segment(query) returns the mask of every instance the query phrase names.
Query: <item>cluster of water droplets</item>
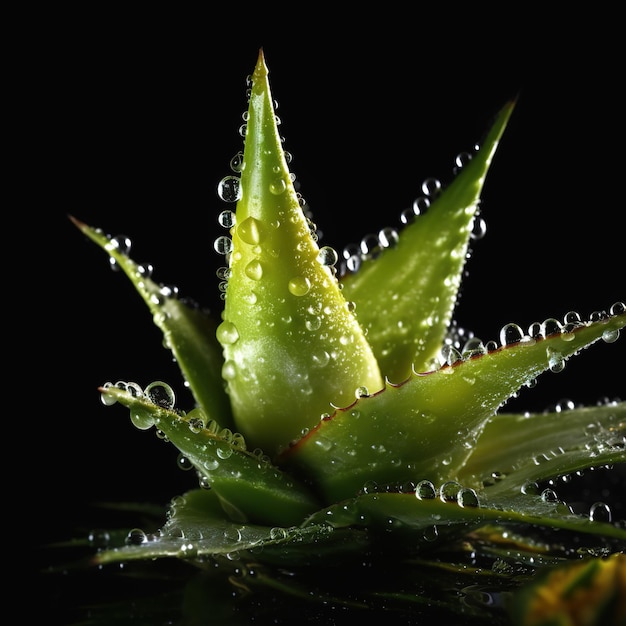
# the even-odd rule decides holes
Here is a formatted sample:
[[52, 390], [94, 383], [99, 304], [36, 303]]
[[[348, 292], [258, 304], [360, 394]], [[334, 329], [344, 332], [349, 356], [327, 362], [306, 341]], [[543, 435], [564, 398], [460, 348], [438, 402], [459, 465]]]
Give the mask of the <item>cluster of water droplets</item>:
[[[219, 281], [218, 287], [221, 299], [225, 299], [230, 271], [230, 262], [233, 245], [231, 236], [233, 229], [237, 227], [236, 215], [233, 206], [242, 198], [241, 175], [245, 169], [244, 152], [240, 150], [231, 159], [229, 165], [232, 173], [222, 178], [217, 185], [217, 196], [229, 207], [222, 210], [218, 216], [218, 224], [229, 233], [218, 236], [214, 242], [214, 250], [225, 258], [226, 264], [218, 268], [217, 273]], [[300, 192], [295, 173], [289, 172], [289, 179], [294, 187], [299, 205], [305, 217], [313, 241], [318, 241], [321, 235], [313, 219], [309, 205]], [[282, 174], [279, 169], [276, 173], [276, 179], [270, 182], [269, 191], [275, 195], [279, 195], [287, 191], [287, 182], [282, 178]], [[320, 263], [332, 267], [337, 261], [337, 253], [328, 247], [320, 249]], [[239, 135], [245, 140], [248, 130], [249, 113], [246, 109], [242, 115], [243, 122], [239, 128]], [[261, 264], [257, 263], [249, 269], [250, 277], [258, 279], [262, 272]], [[247, 88], [246, 95], [248, 103], [251, 95], [252, 80], [249, 75], [246, 80]], [[293, 157], [289, 151], [283, 150], [285, 160], [288, 166], [292, 163]], [[278, 115], [274, 114], [276, 125], [280, 127], [281, 121]], [[278, 102], [274, 99], [273, 104], [274, 111], [278, 110]], [[285, 141], [284, 136], [279, 136], [281, 143]], [[330, 260], [330, 253], [334, 254], [334, 259]], [[298, 289], [298, 285], [293, 288]]]
[[[196, 407], [188, 412], [175, 409], [175, 395], [173, 390], [168, 384], [161, 381], [154, 381], [143, 390], [138, 383], [119, 381], [115, 383], [108, 382], [104, 384], [101, 396], [102, 401], [107, 407], [115, 404], [118, 400], [111, 394], [106, 391], [112, 387], [126, 391], [130, 395], [177, 414], [180, 419], [186, 422], [191, 433], [207, 435], [215, 442], [214, 455], [207, 454], [201, 467], [196, 468], [200, 487], [206, 489], [211, 489], [210, 474], [218, 469], [221, 461], [227, 461], [236, 451], [245, 452], [255, 459], [259, 468], [270, 468], [272, 464], [271, 459], [261, 448], [249, 449], [242, 434], [220, 426], [216, 421], [208, 417], [202, 408]], [[167, 441], [167, 436], [159, 427], [160, 418], [155, 415], [152, 407], [139, 405], [131, 407], [130, 416], [132, 424], [140, 430], [147, 430], [155, 426], [157, 438]], [[182, 451], [177, 458], [177, 466], [183, 470], [193, 470], [194, 466]]]
[[[411, 206], [400, 213], [400, 227], [385, 227], [377, 233], [370, 233], [366, 235], [357, 243], [349, 244], [342, 250], [339, 276], [358, 271], [364, 261], [375, 258], [386, 248], [394, 247], [398, 243], [401, 229], [412, 223], [418, 216], [425, 214], [430, 206], [445, 189], [442, 183], [438, 178], [430, 177], [424, 180], [421, 185], [421, 194], [415, 198]], [[486, 225], [477, 208], [474, 218], [470, 235], [472, 240], [482, 239], [486, 232]], [[458, 175], [461, 170], [473, 157], [473, 152], [462, 152], [457, 155], [454, 162], [453, 175]], [[479, 145], [474, 145], [474, 153], [479, 150]]]
[[[452, 365], [516, 344], [532, 344], [549, 337], [559, 336], [565, 342], [571, 341], [574, 337], [574, 332], [578, 329], [592, 323], [608, 319], [626, 312], [626, 303], [618, 301], [611, 306], [608, 311], [593, 311], [585, 321], [577, 311], [571, 311], [565, 314], [562, 320], [554, 318], [548, 318], [541, 322], [532, 322], [526, 331], [516, 323], [506, 323], [499, 332], [499, 341], [492, 340], [484, 342], [465, 329], [459, 327], [453, 322], [446, 338], [439, 357], [439, 366]], [[550, 371], [557, 373], [563, 370], [565, 366], [565, 357], [554, 348], [549, 348]], [[602, 340], [607, 343], [616, 342], [620, 335], [620, 330], [608, 329], [602, 336]]]

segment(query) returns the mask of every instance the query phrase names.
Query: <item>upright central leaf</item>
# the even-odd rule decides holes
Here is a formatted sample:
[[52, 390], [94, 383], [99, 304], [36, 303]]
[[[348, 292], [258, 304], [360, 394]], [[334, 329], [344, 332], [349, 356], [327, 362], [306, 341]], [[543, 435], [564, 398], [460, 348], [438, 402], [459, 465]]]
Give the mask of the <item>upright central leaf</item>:
[[319, 422], [321, 415], [332, 410], [332, 405], [345, 406], [353, 402], [357, 388], [365, 388], [371, 393], [383, 388], [383, 381], [375, 358], [356, 319], [350, 310], [335, 277], [333, 265], [336, 255], [333, 250], [319, 247], [298, 201], [279, 136], [264, 58], [261, 51], [252, 77], [240, 188], [241, 195], [236, 208], [236, 222], [231, 230], [232, 247], [223, 321], [216, 332], [224, 351], [224, 375], [236, 424], [247, 440], [272, 455]]

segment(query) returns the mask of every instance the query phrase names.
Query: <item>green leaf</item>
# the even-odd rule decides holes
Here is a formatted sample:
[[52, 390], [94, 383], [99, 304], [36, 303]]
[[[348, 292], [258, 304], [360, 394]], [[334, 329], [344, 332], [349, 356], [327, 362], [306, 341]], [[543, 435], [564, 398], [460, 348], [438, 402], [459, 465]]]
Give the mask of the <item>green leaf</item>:
[[153, 424], [173, 445], [177, 447], [210, 488], [218, 495], [223, 507], [233, 519], [283, 525], [297, 524], [307, 515], [318, 508], [318, 503], [308, 490], [296, 480], [273, 466], [270, 460], [258, 450], [249, 451], [242, 436], [207, 420], [200, 409], [195, 409], [184, 415], [177, 414], [172, 408], [155, 404], [144, 393], [137, 393], [134, 387], [108, 386], [100, 389], [109, 402], [116, 401], [129, 408], [135, 421], [143, 423], [145, 427]]
[[382, 485], [427, 478], [436, 482], [456, 478], [471, 452], [485, 424], [507, 400], [523, 386], [531, 384], [539, 374], [551, 369], [560, 370], [568, 358], [603, 337], [613, 340], [626, 323], [626, 312], [600, 320], [588, 322], [545, 337], [529, 338], [503, 346], [488, 353], [470, 357], [426, 374], [415, 375], [400, 385], [387, 384], [384, 390], [369, 397], [362, 398], [349, 407], [338, 410], [284, 454], [279, 461], [298, 475], [313, 482], [327, 503], [354, 496], [367, 482], [374, 481]]
[[612, 402], [599, 406], [581, 407], [559, 411], [523, 415], [504, 413], [497, 414], [487, 422], [474, 447], [469, 458], [459, 473], [459, 479], [465, 484], [477, 486], [490, 482], [493, 476], [499, 477], [489, 489], [490, 498], [501, 492], [515, 492], [526, 486], [531, 487], [533, 483], [568, 475], [575, 472], [608, 464], [626, 462], [626, 402]]
[[420, 373], [430, 369], [441, 348], [449, 326], [463, 272], [473, 223], [477, 215], [481, 190], [494, 154], [515, 105], [512, 101], [502, 108], [479, 150], [428, 209], [400, 232], [397, 244], [384, 249], [375, 258], [364, 261], [358, 272], [345, 275], [342, 279], [344, 297], [356, 304], [356, 314], [376, 355], [381, 371], [391, 382], [400, 383], [410, 376], [412, 369]]
[[363, 550], [367, 544], [367, 535], [360, 529], [342, 529], [335, 531], [327, 523], [309, 524], [305, 527], [258, 524], [247, 522], [233, 521], [224, 511], [221, 500], [215, 491], [198, 489], [190, 491], [174, 499], [171, 504], [167, 521], [156, 536], [144, 537], [140, 532], [137, 543], [117, 546], [95, 554], [94, 561], [99, 564], [170, 557], [174, 557], [193, 561], [207, 557], [227, 557], [250, 552], [249, 559], [271, 563], [288, 563], [292, 566], [307, 565], [320, 561], [329, 562], [340, 560], [345, 556]]
[[221, 372], [223, 361], [221, 348], [215, 336], [217, 323], [199, 308], [176, 297], [146, 274], [140, 266], [127, 255], [117, 238], [108, 235], [70, 216], [73, 223], [88, 237], [109, 254], [111, 260], [124, 272], [149, 308], [155, 325], [163, 332], [164, 344], [170, 349], [195, 400], [208, 416], [225, 426], [232, 426], [232, 417], [229, 399], [225, 392]]
[[626, 597], [624, 593], [626, 582], [626, 555], [617, 553], [605, 558], [592, 558], [560, 564], [545, 569], [532, 581], [513, 594], [508, 606], [513, 626], [544, 626], [574, 624], [583, 624], [587, 626], [618, 626], [626, 623]]
[[370, 346], [342, 294], [335, 275], [336, 252], [328, 248], [319, 248], [295, 192], [278, 132], [264, 58], [261, 51], [252, 79], [244, 152], [240, 182], [235, 184], [242, 194], [236, 206], [236, 225], [231, 229], [232, 247], [223, 321], [216, 333], [224, 349], [224, 375], [237, 427], [251, 441], [271, 455], [301, 436], [302, 431], [317, 424], [321, 415], [332, 410], [332, 405], [345, 406], [353, 402], [357, 388], [365, 387], [372, 392], [383, 388], [383, 381]]
[[[626, 541], [626, 530], [609, 523], [593, 521], [587, 517], [574, 515], [561, 503], [547, 501], [536, 495], [519, 495], [504, 497], [496, 505], [481, 494], [454, 481], [447, 481], [438, 486], [429, 482], [429, 489], [425, 497], [419, 485], [415, 493], [369, 493], [333, 505], [312, 515], [307, 522], [316, 524], [324, 520], [335, 528], [365, 524], [371, 529], [386, 529], [386, 532], [411, 533], [429, 543], [439, 536], [444, 540], [452, 533], [458, 537], [486, 524], [507, 524], [542, 527], [567, 530], [575, 533]], [[413, 549], [420, 551], [419, 541], [413, 541]]]

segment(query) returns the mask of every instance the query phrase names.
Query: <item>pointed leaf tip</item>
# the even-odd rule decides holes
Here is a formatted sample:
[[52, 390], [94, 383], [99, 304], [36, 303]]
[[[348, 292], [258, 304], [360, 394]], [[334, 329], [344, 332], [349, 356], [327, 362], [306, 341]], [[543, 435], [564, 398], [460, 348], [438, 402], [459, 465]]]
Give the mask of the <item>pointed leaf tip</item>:
[[[254, 74], [249, 104], [235, 224], [231, 231], [232, 249], [228, 257], [229, 273], [222, 323], [216, 332], [224, 353], [224, 374], [238, 430], [271, 456], [318, 422], [321, 415], [331, 410], [331, 404], [343, 406], [353, 401], [356, 388], [364, 387], [376, 392], [384, 384], [375, 358], [361, 328], [342, 295], [333, 269], [338, 255], [330, 248], [320, 248], [299, 202], [278, 131], [274, 105], [263, 55], [261, 53]], [[301, 409], [294, 419], [294, 407]]]

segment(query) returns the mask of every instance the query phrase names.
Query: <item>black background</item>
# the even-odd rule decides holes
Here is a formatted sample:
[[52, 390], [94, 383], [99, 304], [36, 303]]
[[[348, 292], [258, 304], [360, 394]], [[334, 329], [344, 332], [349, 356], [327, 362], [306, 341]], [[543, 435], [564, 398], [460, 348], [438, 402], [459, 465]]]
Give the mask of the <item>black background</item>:
[[[459, 300], [456, 320], [484, 340], [497, 339], [500, 327], [511, 320], [523, 326], [574, 310], [585, 315], [624, 299], [623, 170], [624, 135], [621, 40], [612, 33], [610, 14], [595, 23], [579, 17], [574, 30], [565, 30], [559, 18], [516, 13], [453, 18], [445, 13], [407, 17], [400, 12], [338, 19], [323, 12], [288, 21], [278, 13], [267, 23], [234, 11], [218, 16], [150, 11], [145, 14], [79, 13], [29, 16], [16, 26], [12, 127], [17, 135], [8, 174], [17, 191], [7, 205], [8, 220], [17, 222], [4, 236], [19, 247], [6, 271], [18, 284], [5, 298], [11, 318], [7, 342], [16, 356], [18, 400], [10, 420], [18, 432], [5, 447], [18, 453], [26, 474], [11, 473], [12, 489], [27, 495], [26, 513], [38, 538], [68, 538], [83, 524], [88, 504], [99, 499], [162, 502], [196, 484], [193, 476], [176, 468], [176, 449], [131, 425], [126, 409], [101, 405], [97, 387], [107, 381], [168, 382], [177, 390], [179, 408], [190, 409], [191, 400], [147, 310], [125, 276], [110, 271], [106, 255], [70, 224], [70, 214], [113, 235], [124, 234], [133, 240], [132, 258], [153, 263], [155, 281], [170, 284], [219, 315], [216, 269], [222, 261], [213, 249], [218, 213], [225, 208], [216, 195], [217, 182], [229, 172], [229, 160], [243, 145], [237, 131], [245, 105], [245, 81], [263, 47], [293, 169], [326, 243], [339, 248], [385, 226], [398, 226], [400, 212], [411, 205], [426, 177], [450, 180], [454, 157], [479, 140], [504, 102], [517, 96], [517, 106], [496, 155], [483, 192], [482, 213], [488, 224], [487, 236], [475, 244]], [[613, 345], [595, 344], [558, 374], [543, 374], [536, 389], [522, 391], [509, 410], [540, 410], [566, 397], [581, 404], [625, 395], [623, 368], [625, 340]]]

